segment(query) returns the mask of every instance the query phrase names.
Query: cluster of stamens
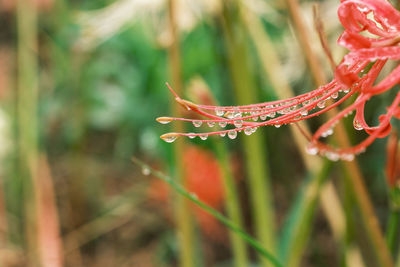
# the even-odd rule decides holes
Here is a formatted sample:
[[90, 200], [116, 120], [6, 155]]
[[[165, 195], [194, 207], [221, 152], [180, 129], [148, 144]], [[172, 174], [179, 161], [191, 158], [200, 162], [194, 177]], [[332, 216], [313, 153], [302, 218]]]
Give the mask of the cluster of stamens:
[[[319, 154], [333, 160], [353, 160], [354, 156], [364, 151], [375, 139], [387, 136], [390, 131], [390, 121], [392, 117], [400, 118], [400, 91], [396, 96], [393, 102], [387, 109], [387, 113], [380, 116], [378, 126], [368, 126], [364, 118], [364, 108], [367, 101], [372, 97], [387, 91], [400, 82], [400, 66], [396, 67], [383, 79], [379, 83], [375, 82], [388, 60], [400, 60], [400, 13], [384, 0], [343, 0], [338, 11], [339, 18], [345, 29], [337, 42], [350, 50], [335, 70], [335, 77], [331, 82], [312, 91], [289, 99], [241, 106], [217, 106], [196, 104], [180, 98], [167, 83], [167, 86], [175, 96], [175, 100], [189, 111], [196, 113], [205, 119], [199, 119], [164, 117], [156, 118], [159, 123], [166, 124], [172, 121], [183, 121], [192, 123], [197, 128], [206, 125], [212, 128], [220, 128], [211, 132], [191, 133], [168, 133], [161, 136], [164, 141], [171, 143], [181, 136], [192, 138], [198, 137], [204, 141], [211, 135], [227, 136], [231, 139], [235, 139], [240, 131], [246, 135], [251, 135], [260, 127], [270, 125], [277, 127], [314, 117], [338, 106], [353, 95], [357, 96], [354, 102], [349, 105], [321, 126], [309, 140], [307, 152], [314, 155]], [[335, 148], [319, 140], [333, 134], [335, 125], [343, 118], [355, 112], [353, 123], [354, 129], [358, 131], [364, 130], [369, 136], [357, 145], [346, 148]], [[377, 38], [373, 38], [362, 35], [365, 30]]]

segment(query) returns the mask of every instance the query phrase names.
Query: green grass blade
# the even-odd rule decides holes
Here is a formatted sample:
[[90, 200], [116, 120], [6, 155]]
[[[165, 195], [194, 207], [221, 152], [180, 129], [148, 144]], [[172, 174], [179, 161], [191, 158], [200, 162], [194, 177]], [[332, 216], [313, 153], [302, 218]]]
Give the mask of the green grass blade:
[[321, 171], [313, 177], [310, 177], [297, 197], [297, 199], [288, 216], [281, 235], [279, 250], [280, 259], [284, 259], [286, 266], [298, 266], [309, 238], [310, 230], [311, 232], [312, 222], [318, 202], [318, 196], [326, 177], [327, 177], [332, 166], [332, 162], [325, 160]]
[[268, 260], [272, 264], [277, 267], [283, 267], [276, 257], [266, 250], [261, 243], [250, 236], [244, 231], [229, 219], [216, 210], [206, 204], [198, 199], [196, 195], [189, 192], [182, 186], [176, 182], [170, 177], [166, 175], [159, 171], [153, 169], [138, 159], [133, 157], [132, 160], [134, 163], [140, 166], [144, 169], [148, 170], [149, 173], [169, 184], [177, 193], [191, 201], [207, 212], [231, 230], [238, 234], [242, 238], [247, 242], [258, 252]]

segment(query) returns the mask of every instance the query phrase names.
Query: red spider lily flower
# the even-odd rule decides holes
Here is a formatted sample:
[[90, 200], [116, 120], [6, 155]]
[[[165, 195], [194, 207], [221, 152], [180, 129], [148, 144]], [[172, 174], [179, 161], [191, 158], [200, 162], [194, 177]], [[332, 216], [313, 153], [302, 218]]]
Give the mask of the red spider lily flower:
[[[243, 131], [246, 135], [250, 135], [262, 126], [271, 125], [278, 127], [316, 116], [338, 106], [352, 96], [357, 96], [356, 100], [320, 127], [311, 138], [307, 151], [311, 154], [320, 154], [332, 160], [352, 160], [356, 154], [363, 152], [375, 139], [387, 136], [391, 129], [390, 121], [392, 117], [400, 118], [400, 91], [396, 96], [385, 114], [380, 115], [378, 126], [369, 126], [366, 122], [364, 116], [364, 106], [375, 95], [388, 91], [400, 81], [400, 65], [393, 69], [390, 74], [380, 81], [376, 82], [377, 78], [385, 64], [390, 60], [400, 60], [400, 13], [385, 0], [342, 0], [338, 10], [338, 16], [345, 29], [337, 43], [351, 50], [336, 68], [333, 80], [327, 84], [307, 93], [288, 99], [241, 106], [221, 106], [201, 105], [182, 99], [167, 85], [176, 98], [176, 101], [188, 110], [198, 113], [207, 119], [199, 120], [183, 118], [161, 117], [156, 120], [163, 124], [178, 120], [192, 122], [195, 127], [199, 127], [203, 124], [213, 127], [217, 125], [221, 128], [231, 125], [229, 129], [221, 129], [205, 133], [168, 133], [160, 137], [167, 142], [173, 142], [178, 136], [186, 136], [190, 138], [199, 137], [204, 140], [211, 135], [227, 136], [232, 139], [236, 138], [238, 132]], [[370, 135], [360, 143], [354, 146], [345, 148], [335, 148], [320, 141], [320, 139], [332, 134], [334, 127], [340, 119], [356, 111], [353, 122], [355, 130], [363, 130]]]

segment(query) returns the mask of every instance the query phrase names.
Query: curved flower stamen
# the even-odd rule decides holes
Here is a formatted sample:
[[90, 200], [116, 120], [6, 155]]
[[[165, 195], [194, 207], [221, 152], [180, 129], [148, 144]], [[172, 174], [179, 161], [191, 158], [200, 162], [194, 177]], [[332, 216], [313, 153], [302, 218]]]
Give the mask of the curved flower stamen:
[[[400, 94], [399, 92], [385, 114], [380, 115], [378, 126], [369, 126], [366, 122], [364, 116], [365, 104], [374, 96], [387, 91], [400, 82], [400, 66], [395, 67], [384, 79], [375, 85], [376, 80], [382, 69], [388, 60], [400, 60], [400, 13], [385, 0], [342, 0], [338, 10], [338, 16], [345, 29], [337, 43], [351, 50], [336, 68], [334, 78], [331, 82], [310, 92], [287, 99], [240, 106], [222, 106], [200, 105], [180, 98], [167, 83], [168, 88], [174, 94], [176, 101], [188, 110], [196, 113], [206, 119], [198, 119], [163, 117], [157, 118], [159, 122], [164, 124], [177, 120], [191, 122], [196, 128], [204, 125], [221, 128], [215, 131], [198, 133], [170, 133], [162, 135], [161, 138], [168, 142], [173, 142], [178, 136], [199, 137], [204, 140], [210, 135], [228, 136], [232, 139], [236, 138], [238, 132], [244, 131], [245, 135], [250, 135], [259, 127], [270, 125], [280, 126], [317, 116], [341, 104], [354, 95], [358, 95], [355, 101], [321, 126], [310, 139], [308, 153], [324, 155], [332, 160], [352, 160], [356, 154], [363, 152], [375, 139], [387, 136], [391, 128], [390, 121], [392, 117], [400, 118]], [[355, 130], [364, 130], [369, 136], [357, 145], [347, 148], [336, 148], [323, 143], [320, 139], [333, 133], [334, 126], [342, 119], [355, 111], [354, 126]]]

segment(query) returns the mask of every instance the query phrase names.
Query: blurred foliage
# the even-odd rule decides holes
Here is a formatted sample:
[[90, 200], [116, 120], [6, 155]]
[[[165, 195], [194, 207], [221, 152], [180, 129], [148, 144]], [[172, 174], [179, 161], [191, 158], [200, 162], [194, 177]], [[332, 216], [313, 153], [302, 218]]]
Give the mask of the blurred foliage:
[[[136, 1], [141, 10], [108, 39], [99, 41], [88, 50], [80, 45], [86, 34], [85, 27], [78, 16], [83, 15], [96, 18], [96, 11], [128, 0], [69, 1], [61, 0], [52, 2], [51, 7], [39, 11], [38, 36], [39, 48], [36, 55], [39, 63], [39, 111], [40, 151], [47, 155], [55, 190], [54, 200], [58, 208], [65, 266], [176, 266], [179, 253], [179, 246], [174, 235], [174, 214], [170, 200], [152, 199], [150, 192], [163, 193], [159, 187], [153, 188], [153, 179], [146, 178], [138, 167], [131, 165], [130, 158], [133, 154], [159, 169], [165, 169], [171, 155], [171, 146], [158, 138], [169, 126], [156, 125], [155, 118], [167, 113], [174, 100], [164, 83], [170, 80], [167, 51], [166, 7], [164, 1]], [[16, 86], [18, 71], [16, 46], [18, 42], [15, 23], [16, 11], [10, 1], [0, 1], [0, 119], [6, 126], [0, 128], [1, 144], [9, 144], [8, 155], [1, 154], [4, 164], [0, 171], [0, 266], [26, 266], [29, 257], [25, 226], [30, 223], [24, 220], [24, 204], [21, 181], [17, 179], [16, 151], [17, 141], [15, 116]], [[182, 29], [181, 52], [183, 70], [182, 79], [186, 87], [195, 76], [203, 79], [221, 105], [234, 105], [233, 89], [234, 85], [228, 70], [228, 55], [223, 38], [223, 25], [218, 7], [205, 11], [212, 1], [180, 1], [185, 14], [195, 21], [192, 28]], [[301, 160], [288, 128], [272, 128], [263, 129], [263, 138], [268, 148], [273, 195], [278, 227], [286, 224], [294, 226], [301, 210], [295, 209], [303, 204], [306, 190], [300, 190], [300, 186], [310, 175]], [[262, 21], [266, 31], [275, 45], [287, 76], [295, 92], [302, 93], [311, 89], [312, 82], [292, 30], [288, 24], [287, 12], [280, 1], [251, 0], [247, 3]], [[379, 140], [358, 158], [381, 223], [385, 225], [388, 218], [388, 192], [383, 171], [385, 163], [385, 140]], [[315, 220], [310, 236], [313, 241], [302, 261], [302, 266], [322, 266], [321, 262], [333, 262], [331, 266], [340, 266], [340, 256], [334, 239], [326, 228], [326, 222], [313, 201], [309, 217]], [[224, 142], [230, 148], [226, 156], [234, 163], [233, 173], [236, 178], [245, 231], [253, 233], [254, 229], [249, 209], [249, 190], [243, 165], [245, 158], [239, 145], [242, 137], [237, 140], [222, 139], [205, 141], [195, 140], [189, 142], [215, 152], [215, 142]], [[225, 228], [220, 241], [206, 235], [197, 221], [196, 254], [202, 266], [232, 266], [232, 257]], [[246, 40], [249, 44], [249, 58], [260, 101], [275, 100], [276, 96], [260, 65], [259, 56], [250, 42]], [[389, 92], [382, 97], [375, 99], [368, 106], [367, 122], [376, 122], [379, 115], [391, 100], [394, 92]], [[338, 184], [341, 197], [346, 194], [336, 163], [330, 177]], [[333, 25], [327, 32], [329, 38], [337, 37], [338, 21], [332, 22], [327, 14], [327, 23]], [[337, 1], [321, 1], [324, 13], [329, 14], [332, 5], [337, 6]], [[365, 135], [357, 133], [349, 135], [352, 141], [360, 140]], [[313, 131], [323, 118], [317, 118], [309, 123]], [[309, 3], [304, 1], [304, 13], [309, 15]], [[250, 257], [251, 262], [257, 262], [254, 251]], [[348, 118], [345, 123], [348, 127], [352, 122]], [[393, 125], [400, 130], [399, 121]], [[196, 14], [196, 5], [202, 6]], [[333, 49], [337, 55], [342, 50]], [[105, 27], [99, 19], [99, 27]]]

